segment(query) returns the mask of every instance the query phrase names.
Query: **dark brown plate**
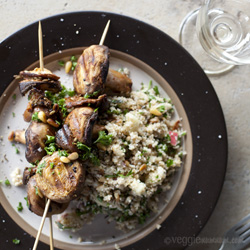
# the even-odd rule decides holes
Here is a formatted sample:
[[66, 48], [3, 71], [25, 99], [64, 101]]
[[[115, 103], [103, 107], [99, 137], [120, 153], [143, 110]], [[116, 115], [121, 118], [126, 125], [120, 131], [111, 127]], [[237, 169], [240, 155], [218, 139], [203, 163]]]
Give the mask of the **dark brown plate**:
[[[223, 184], [227, 160], [227, 138], [225, 122], [221, 107], [213, 87], [200, 67], [194, 60], [183, 48], [167, 35], [153, 27], [137, 20], [116, 14], [97, 12], [75, 12], [52, 17], [42, 20], [44, 39], [44, 56], [66, 49], [85, 46], [98, 43], [106, 22], [110, 19], [111, 25], [105, 43], [109, 48], [123, 52], [137, 58], [150, 66], [160, 74], [170, 85], [181, 102], [187, 116], [191, 129], [193, 145], [191, 171], [187, 185], [183, 194], [177, 205], [159, 230], [154, 231], [141, 240], [123, 249], [166, 249], [167, 246], [181, 248], [188, 244], [188, 240], [197, 235], [208, 219], [215, 206]], [[0, 44], [0, 72], [1, 78], [0, 93], [2, 94], [13, 79], [13, 76], [34, 62], [38, 60], [38, 39], [30, 39], [31, 34], [37, 34], [37, 22], [24, 28], [8, 38]], [[0, 229], [1, 249], [16, 248], [12, 241], [13, 237], [21, 239], [22, 248], [33, 247], [34, 239], [25, 234], [8, 216], [1, 207], [1, 225]], [[40, 243], [38, 249], [44, 249], [45, 245]]]

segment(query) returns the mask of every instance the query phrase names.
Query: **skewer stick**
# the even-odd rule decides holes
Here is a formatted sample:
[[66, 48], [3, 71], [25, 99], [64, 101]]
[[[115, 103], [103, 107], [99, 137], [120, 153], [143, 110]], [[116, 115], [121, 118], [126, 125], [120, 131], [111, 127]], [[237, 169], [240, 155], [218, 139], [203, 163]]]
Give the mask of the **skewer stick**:
[[50, 231], [50, 250], [54, 250], [53, 234], [52, 220], [52, 216], [49, 216]]
[[103, 32], [99, 45], [103, 45], [104, 44], [104, 40], [105, 40], [109, 27], [110, 21], [109, 19], [108, 21]]
[[[41, 70], [44, 70], [43, 51], [43, 47], [42, 32], [41, 22], [39, 21], [38, 33], [39, 49], [39, 61]], [[37, 247], [42, 229], [44, 224], [45, 220], [48, 210], [51, 201], [50, 199], [46, 199], [46, 204], [44, 212], [41, 223], [40, 222], [40, 227], [36, 237], [35, 244], [34, 242], [33, 250], [35, 250]], [[49, 216], [50, 232], [50, 250], [54, 250], [53, 239], [53, 235], [52, 220], [51, 216]]]
[[42, 71], [44, 69], [43, 54], [43, 46], [42, 31], [41, 22], [39, 21], [38, 33], [39, 49], [39, 55], [40, 67]]
[[46, 204], [44, 212], [40, 226], [37, 234], [35, 242], [33, 248], [33, 250], [36, 250], [39, 240], [42, 229], [45, 221], [46, 217], [50, 204], [51, 200], [49, 198]]

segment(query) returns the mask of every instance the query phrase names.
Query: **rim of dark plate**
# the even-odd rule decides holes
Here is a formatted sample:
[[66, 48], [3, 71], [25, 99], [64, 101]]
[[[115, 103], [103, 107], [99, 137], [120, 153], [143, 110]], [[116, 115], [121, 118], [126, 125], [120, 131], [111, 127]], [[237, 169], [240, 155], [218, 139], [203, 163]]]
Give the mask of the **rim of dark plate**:
[[[58, 14], [41, 20], [43, 26], [44, 42], [44, 56], [62, 50], [74, 47], [80, 47], [98, 43], [107, 20], [111, 18], [111, 25], [105, 43], [110, 48], [124, 52], [138, 58], [156, 70], [172, 87], [181, 101], [188, 117], [192, 132], [193, 148], [193, 158], [190, 176], [185, 190], [179, 202], [173, 211], [158, 231], [154, 231], [143, 239], [123, 249], [142, 249], [145, 245], [150, 249], [164, 249], [170, 247], [182, 248], [188, 245], [190, 240], [197, 236], [208, 220], [216, 205], [223, 185], [227, 163], [227, 134], [225, 121], [222, 109], [214, 88], [201, 68], [188, 52], [172, 38], [160, 30], [146, 23], [131, 17], [109, 12], [93, 11], [81, 11]], [[2, 81], [0, 88], [1, 95], [12, 80], [14, 75], [38, 59], [38, 39], [26, 39], [31, 34], [37, 34], [37, 21], [16, 32], [1, 42], [0, 47], [0, 73]], [[21, 61], [18, 54], [26, 56]], [[74, 35], [79, 39], [73, 40]]]

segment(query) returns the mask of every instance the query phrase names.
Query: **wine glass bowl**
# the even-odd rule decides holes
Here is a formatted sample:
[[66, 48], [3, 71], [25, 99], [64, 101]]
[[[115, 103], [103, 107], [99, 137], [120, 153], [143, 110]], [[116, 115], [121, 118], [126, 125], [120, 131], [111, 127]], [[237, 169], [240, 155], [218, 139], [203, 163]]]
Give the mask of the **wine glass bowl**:
[[[196, 18], [193, 32], [189, 32], [191, 36], [197, 33], [198, 41], [202, 47], [207, 53], [208, 55], [219, 62], [227, 64], [221, 69], [217, 70], [215, 65], [215, 70], [209, 71], [214, 74], [221, 73], [233, 67], [232, 65], [237, 65], [250, 64], [250, 0], [205, 0], [200, 9], [193, 12], [187, 16], [181, 26], [179, 37], [180, 43], [183, 44], [184, 29], [187, 24]], [[206, 74], [206, 68], [204, 67]]]

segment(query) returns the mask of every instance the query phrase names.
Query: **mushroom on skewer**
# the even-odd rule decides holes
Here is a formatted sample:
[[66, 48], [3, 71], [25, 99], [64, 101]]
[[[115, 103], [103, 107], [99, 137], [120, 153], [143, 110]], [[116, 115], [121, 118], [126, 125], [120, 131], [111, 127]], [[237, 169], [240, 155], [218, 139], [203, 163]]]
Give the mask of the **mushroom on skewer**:
[[36, 163], [36, 162], [41, 160], [43, 156], [47, 155], [46, 154], [45, 147], [45, 143], [47, 140], [47, 135], [52, 136], [56, 135], [55, 134], [54, 126], [53, 128], [51, 125], [39, 122], [36, 122], [32, 121], [25, 133], [26, 143], [26, 150], [25, 155], [28, 162], [32, 163]]
[[60, 156], [60, 152], [55, 152], [50, 156], [46, 156], [42, 159], [38, 165], [35, 177], [37, 186], [41, 191], [44, 196], [53, 201], [60, 203], [66, 203], [74, 199], [76, 199], [81, 192], [82, 191], [85, 179], [85, 168], [83, 164], [79, 161], [75, 160], [71, 162], [68, 158], [64, 156]]
[[[42, 194], [37, 185], [35, 176], [32, 176], [29, 180], [27, 186], [27, 195], [29, 206], [30, 211], [34, 212], [35, 214], [39, 216], [43, 216], [45, 206], [46, 202], [46, 197], [42, 195]], [[47, 214], [46, 217], [50, 217], [51, 215], [58, 214], [62, 213], [67, 208], [69, 203], [59, 203], [52, 201], [50, 204], [50, 206]]]
[[48, 90], [55, 93], [60, 91], [61, 90], [61, 86], [59, 80], [58, 82], [59, 77], [55, 75], [50, 71], [46, 69], [35, 68], [34, 70], [30, 71], [22, 71], [19, 73], [19, 77], [23, 78], [23, 79], [19, 84], [20, 91], [22, 95], [24, 95], [30, 90], [34, 88], [42, 90]]
[[73, 83], [76, 93], [83, 95], [87, 94], [97, 96], [103, 93], [105, 87], [104, 86], [106, 79], [109, 67], [109, 50], [107, 46], [101, 45], [92, 45], [84, 50], [82, 54], [79, 58], [73, 75]]
[[53, 104], [51, 100], [48, 99], [45, 95], [43, 91], [37, 89], [34, 89], [30, 90], [28, 98], [29, 100], [27, 107], [24, 112], [23, 117], [26, 122], [30, 122], [32, 118], [32, 116], [35, 112], [39, 112], [41, 111], [45, 113], [44, 122], [46, 122], [48, 118], [49, 119], [55, 120], [59, 120], [60, 117], [59, 108], [57, 104]]

